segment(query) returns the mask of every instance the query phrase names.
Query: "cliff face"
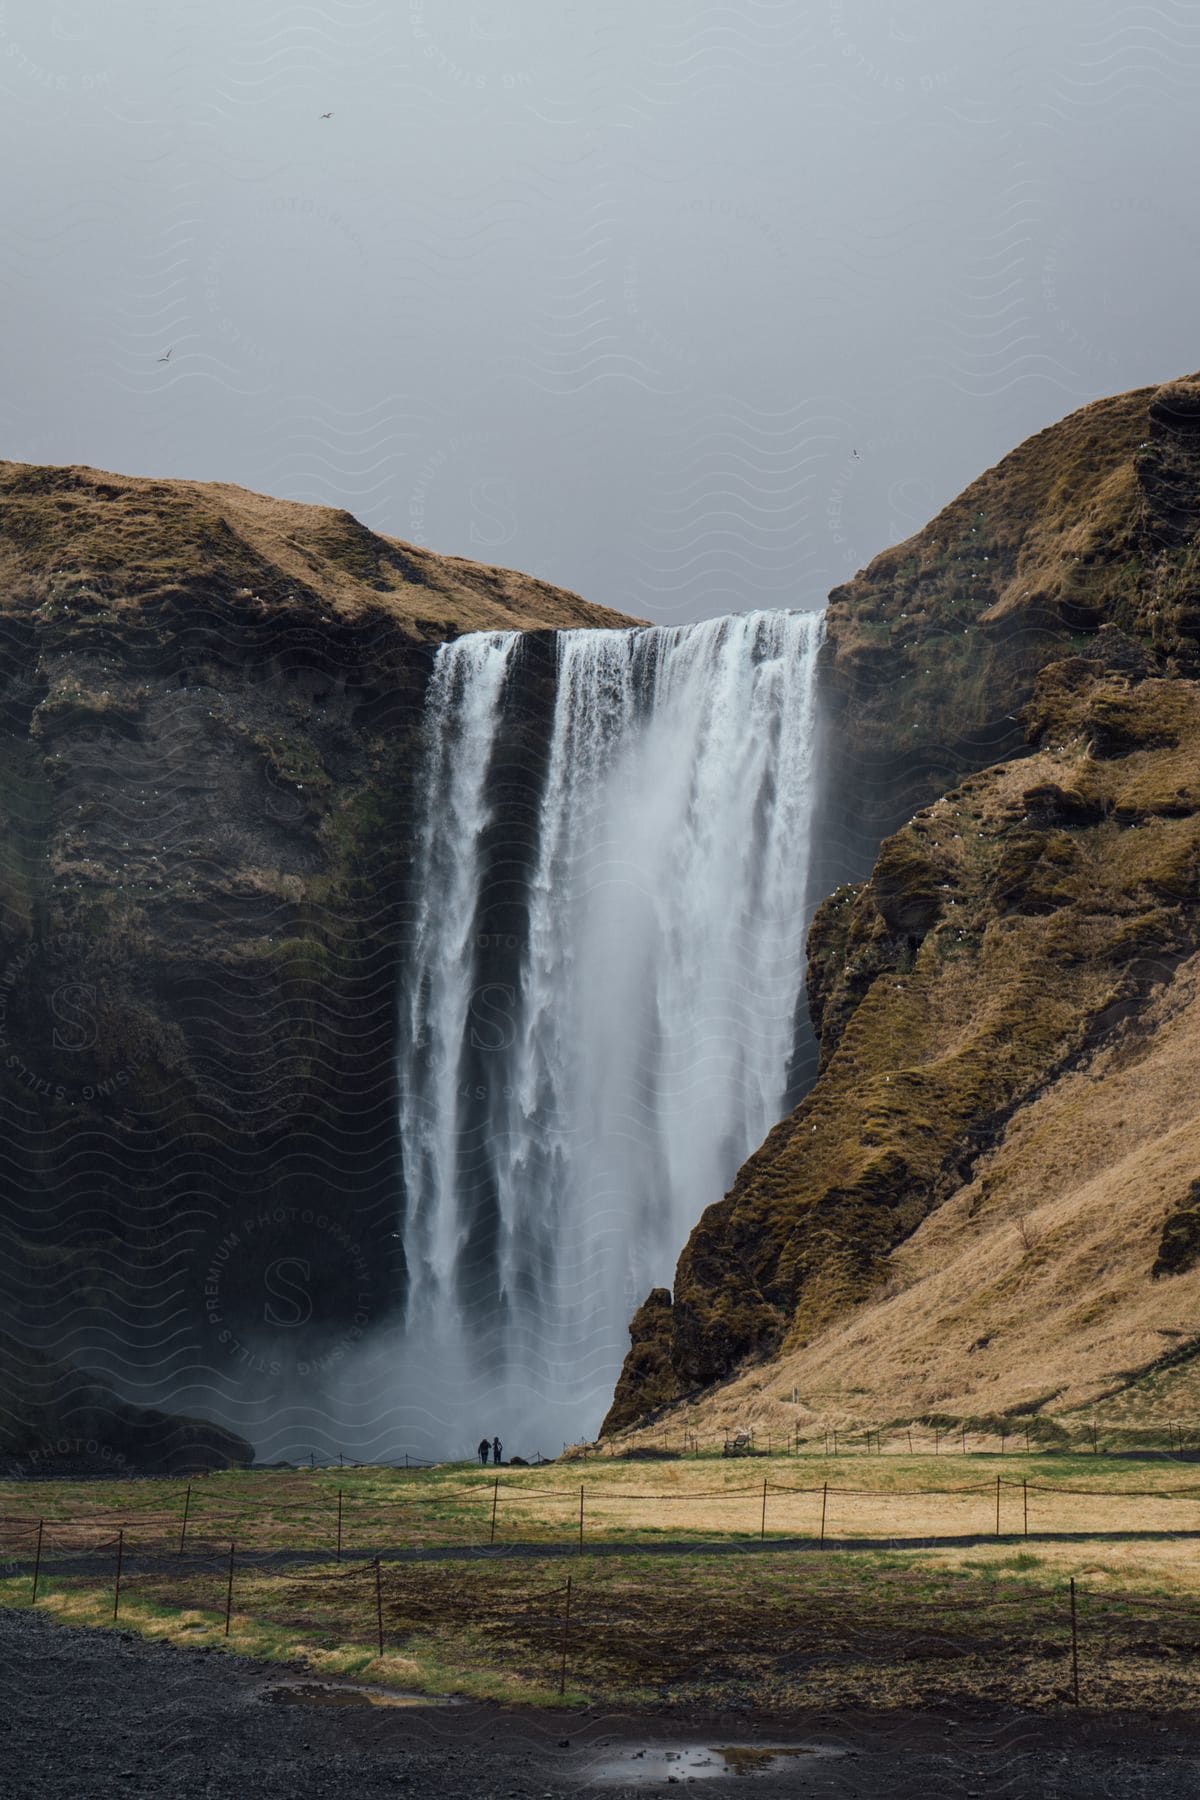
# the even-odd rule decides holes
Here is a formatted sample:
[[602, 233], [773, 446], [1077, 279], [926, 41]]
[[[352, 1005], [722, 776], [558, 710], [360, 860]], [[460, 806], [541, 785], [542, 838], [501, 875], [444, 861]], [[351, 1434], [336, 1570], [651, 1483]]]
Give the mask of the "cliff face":
[[[1093, 1394], [1115, 1368], [1144, 1368], [1164, 1349], [1149, 1323], [1168, 1277], [1177, 1309], [1185, 1305], [1199, 1238], [1190, 1163], [1200, 1111], [1171, 1073], [1194, 1028], [1187, 1009], [1200, 948], [1200, 684], [1196, 683], [1200, 588], [1200, 385], [1184, 383], [1094, 406], [1022, 447], [909, 544], [889, 553], [832, 598], [829, 654], [839, 766], [868, 794], [867, 763], [904, 766], [904, 780], [879, 799], [879, 817], [913, 784], [927, 798], [939, 765], [903, 757], [906, 736], [953, 746], [947, 767], [984, 754], [989, 716], [1018, 711], [1022, 756], [972, 775], [884, 842], [868, 882], [838, 890], [818, 909], [809, 940], [809, 995], [821, 1066], [813, 1090], [742, 1168], [729, 1195], [704, 1213], [680, 1259], [672, 1299], [641, 1310], [606, 1432], [760, 1365], [841, 1405], [921, 1411], [948, 1394], [1017, 1405], [1053, 1388]], [[762, 1384], [761, 1369], [723, 1391], [731, 1406]], [[1156, 1135], [1170, 1121], [1170, 1153]]]
[[1197, 511], [1195, 476], [1200, 382], [1190, 379], [1095, 402], [1032, 438], [977, 480], [917, 535], [883, 553], [828, 600], [824, 686], [831, 736], [837, 747], [837, 785], [827, 794], [820, 860], [835, 881], [867, 872], [881, 840], [965, 773], [1021, 751], [1019, 714], [1046, 662], [1072, 652], [1116, 660], [1126, 640], [1166, 670], [1193, 668], [1200, 639], [1200, 607], [1195, 580]]
[[[377, 537], [345, 513], [273, 501], [229, 487], [3, 464], [0, 468], [0, 1211], [0, 1270], [9, 1327], [22, 1344], [106, 1370], [136, 1398], [139, 1373], [182, 1383], [203, 1412], [205, 1383], [264, 1353], [251, 1334], [267, 1318], [303, 1324], [310, 1356], [377, 1320], [402, 1286], [394, 1236], [394, 970], [407, 927], [405, 887], [422, 699], [434, 644], [467, 629], [527, 628], [530, 692], [549, 666], [542, 629], [627, 622], [542, 583]], [[301, 1265], [316, 1273], [299, 1298]]]

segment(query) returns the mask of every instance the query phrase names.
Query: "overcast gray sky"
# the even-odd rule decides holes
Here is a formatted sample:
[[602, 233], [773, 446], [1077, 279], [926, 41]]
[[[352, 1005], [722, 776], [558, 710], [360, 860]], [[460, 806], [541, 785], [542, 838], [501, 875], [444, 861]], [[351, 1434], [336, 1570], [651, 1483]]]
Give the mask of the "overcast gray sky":
[[1089, 398], [1200, 367], [1200, 238], [1196, 217], [1200, 10], [1186, 0], [1003, 0], [318, 0], [0, 0], [0, 141], [6, 174], [0, 210], [0, 456], [231, 481], [280, 495], [347, 506], [378, 529], [540, 574], [606, 603], [666, 622], [762, 605], [816, 606], [832, 584], [913, 528], [1020, 439]]

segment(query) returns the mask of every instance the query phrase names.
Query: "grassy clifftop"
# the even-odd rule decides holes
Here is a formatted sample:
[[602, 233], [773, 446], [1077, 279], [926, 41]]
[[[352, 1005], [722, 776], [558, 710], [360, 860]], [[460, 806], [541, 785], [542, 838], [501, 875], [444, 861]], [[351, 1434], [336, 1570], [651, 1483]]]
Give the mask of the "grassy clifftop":
[[280, 623], [305, 604], [325, 619], [360, 620], [375, 613], [417, 640], [440, 640], [473, 630], [556, 628], [630, 623], [622, 615], [522, 574], [428, 551], [372, 531], [346, 511], [274, 499], [228, 484], [130, 477], [91, 469], [0, 462], [0, 609], [9, 616], [66, 605], [110, 606], [116, 612], [186, 597], [210, 607], [234, 600], [243, 619], [272, 614]]

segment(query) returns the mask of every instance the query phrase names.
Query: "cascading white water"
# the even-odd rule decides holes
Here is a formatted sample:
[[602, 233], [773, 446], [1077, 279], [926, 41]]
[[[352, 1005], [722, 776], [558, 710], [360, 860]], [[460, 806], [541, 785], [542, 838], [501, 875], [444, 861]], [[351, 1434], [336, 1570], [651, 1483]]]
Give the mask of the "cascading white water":
[[460, 1051], [472, 996], [473, 949], [479, 880], [479, 843], [488, 815], [485, 790], [507, 677], [519, 636], [513, 632], [471, 635], [442, 648], [437, 657], [427, 699], [430, 736], [425, 773], [426, 804], [417, 866], [415, 952], [398, 1042], [402, 1067], [400, 1143], [407, 1207], [405, 1250], [416, 1279], [414, 1317], [423, 1298], [438, 1297], [452, 1282], [460, 1238], [456, 1194], [460, 1126], [458, 1096]]
[[429, 692], [425, 816], [416, 865], [417, 920], [401, 1015], [400, 1118], [409, 1294], [399, 1369], [410, 1419], [415, 1406], [442, 1445], [466, 1442], [479, 1423], [539, 1442], [594, 1432], [611, 1395], [633, 1308], [653, 1284], [668, 1284], [689, 1229], [780, 1115], [803, 976], [804, 904], [813, 788], [815, 663], [822, 627], [819, 614], [762, 612], [681, 627], [560, 633], [553, 726], [531, 850], [526, 830], [523, 926], [501, 975], [488, 965], [486, 919], [504, 821], [489, 790], [519, 636], [478, 633], [440, 648]]

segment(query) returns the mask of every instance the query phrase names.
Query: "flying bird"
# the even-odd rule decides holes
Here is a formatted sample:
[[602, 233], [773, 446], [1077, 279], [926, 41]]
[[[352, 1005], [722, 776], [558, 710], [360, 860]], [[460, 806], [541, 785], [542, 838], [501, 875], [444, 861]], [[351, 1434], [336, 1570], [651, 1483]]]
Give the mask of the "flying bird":
[[157, 361], [161, 363], [165, 363], [169, 361], [173, 351], [173, 345], [165, 355], [159, 357]]
[[320, 115], [321, 119], [330, 119], [333, 115], [333, 111], [329, 111]]

